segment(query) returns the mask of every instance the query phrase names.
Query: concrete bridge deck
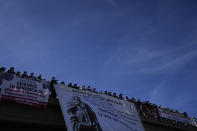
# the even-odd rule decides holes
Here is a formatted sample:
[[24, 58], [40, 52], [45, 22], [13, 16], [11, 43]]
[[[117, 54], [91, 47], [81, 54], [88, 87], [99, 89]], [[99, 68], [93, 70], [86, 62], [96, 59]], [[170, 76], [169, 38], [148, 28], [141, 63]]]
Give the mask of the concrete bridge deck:
[[[26, 130], [30, 131], [37, 130], [56, 130], [61, 131], [66, 130], [66, 128], [60, 107], [58, 102], [57, 99], [51, 98], [50, 97], [49, 102], [47, 109], [40, 109], [25, 105], [14, 102], [4, 102], [0, 103], [0, 123], [1, 129], [15, 129]], [[168, 123], [156, 121], [154, 120], [148, 120], [141, 117], [144, 127], [146, 131], [197, 131], [197, 128], [173, 125]]]

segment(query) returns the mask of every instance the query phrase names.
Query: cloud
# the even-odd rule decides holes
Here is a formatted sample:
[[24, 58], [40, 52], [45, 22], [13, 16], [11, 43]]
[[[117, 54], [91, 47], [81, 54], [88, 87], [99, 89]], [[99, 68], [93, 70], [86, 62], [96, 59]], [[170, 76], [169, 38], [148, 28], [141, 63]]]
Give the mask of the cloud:
[[186, 64], [192, 61], [192, 59], [196, 57], [197, 55], [197, 50], [195, 50], [196, 43], [191, 42], [193, 43], [185, 45], [184, 45], [177, 48], [166, 51], [166, 50], [161, 51], [151, 50], [145, 47], [146, 46], [142, 46], [132, 45], [134, 46], [126, 45], [119, 45], [115, 52], [116, 53], [111, 54], [105, 63], [103, 68], [107, 68], [112, 67], [115, 69], [111, 72], [114, 76], [131, 75], [138, 74], [142, 74], [146, 75], [170, 72], [176, 72]]
[[[174, 82], [170, 81], [170, 77], [168, 80], [168, 78], [159, 83], [156, 87], [151, 90], [150, 99], [151, 103], [162, 105], [162, 106], [171, 108], [172, 109], [177, 109], [181, 112], [188, 112], [190, 116], [193, 116], [195, 111], [196, 106], [195, 101], [196, 103], [197, 98], [192, 95], [193, 90], [189, 90], [192, 88], [189, 88], [183, 91], [184, 86], [182, 87], [173, 87], [173, 83]], [[175, 84], [177, 84], [176, 81]]]
[[[179, 56], [175, 58], [168, 61], [161, 62], [161, 63], [156, 66], [153, 66], [153, 68], [151, 67], [152, 68], [147, 68], [140, 70], [141, 73], [145, 73], [145, 74], [149, 73], [153, 73], [157, 72], [164, 71], [171, 69], [172, 69], [183, 66], [184, 65], [188, 62], [194, 57], [197, 55], [197, 50], [195, 50], [193, 51], [188, 53], [181, 56]], [[161, 56], [164, 57], [166, 56]]]

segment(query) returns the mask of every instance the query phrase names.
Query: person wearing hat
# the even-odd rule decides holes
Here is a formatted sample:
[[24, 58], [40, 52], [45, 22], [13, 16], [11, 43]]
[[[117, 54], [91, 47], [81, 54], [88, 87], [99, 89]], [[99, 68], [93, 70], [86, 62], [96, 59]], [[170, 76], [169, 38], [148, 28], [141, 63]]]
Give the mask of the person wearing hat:
[[5, 71], [7, 69], [5, 67], [1, 67], [0, 70], [1, 71]]
[[103, 93], [107, 95], [109, 93], [107, 91], [103, 91], [105, 92]]
[[10, 73], [11, 73], [15, 74], [14, 67], [12, 67], [7, 71]]
[[39, 80], [42, 80], [42, 76], [41, 73], [38, 77]]
[[119, 99], [123, 99], [123, 94], [121, 92], [118, 97]]
[[113, 93], [113, 95], [112, 96], [116, 98], [117, 98], [119, 97], [115, 94], [117, 93]]
[[97, 88], [93, 88], [93, 92], [96, 93], [97, 93], [99, 92], [95, 89]]
[[89, 87], [88, 85], [87, 90], [92, 91], [90, 85]]
[[32, 78], [34, 77], [34, 73], [31, 73], [29, 77]]
[[25, 70], [21, 77], [24, 78], [28, 78], [27, 72]]
[[76, 83], [75, 82], [73, 88], [77, 89], [77, 87], [78, 87]]
[[51, 82], [55, 84], [57, 84], [57, 81], [55, 77], [52, 77]]
[[65, 82], [63, 81], [59, 84], [61, 84], [65, 85]]
[[31, 73], [29, 77], [30, 79], [34, 79], [34, 73]]
[[72, 83], [70, 83], [72, 82], [68, 83], [68, 87], [72, 87]]

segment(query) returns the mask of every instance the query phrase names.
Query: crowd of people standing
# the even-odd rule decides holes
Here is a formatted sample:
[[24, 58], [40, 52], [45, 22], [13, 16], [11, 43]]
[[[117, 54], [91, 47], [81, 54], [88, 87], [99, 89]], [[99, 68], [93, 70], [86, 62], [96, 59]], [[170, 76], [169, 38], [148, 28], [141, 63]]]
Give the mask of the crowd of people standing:
[[[115, 98], [127, 101], [129, 101], [135, 104], [137, 110], [140, 116], [146, 119], [154, 120], [159, 121], [165, 121], [173, 124], [182, 125], [193, 126], [197, 125], [196, 120], [194, 117], [189, 117], [186, 112], [181, 113], [177, 110], [169, 109], [171, 108], [166, 108], [159, 106], [158, 106], [155, 104], [153, 104], [148, 101], [141, 101], [140, 99], [130, 98], [127, 96], [125, 97], [124, 98], [122, 93], [121, 93], [117, 95], [114, 91], [114, 93], [107, 91], [98, 91], [94, 88], [90, 88], [92, 87], [90, 86], [85, 87], [85, 85], [82, 85], [81, 87], [75, 83], [68, 83], [66, 86], [64, 80], [59, 84], [64, 84], [65, 86], [77, 89], [90, 91], [96, 93], [108, 95]], [[176, 114], [182, 116], [186, 118], [192, 119], [194, 123], [192, 124], [185, 123], [181, 121], [178, 121], [166, 118], [161, 116], [159, 112], [159, 110], [163, 110], [167, 112]], [[19, 77], [27, 79], [38, 80], [38, 81], [45, 80], [46, 82], [46, 79], [43, 79], [41, 74], [38, 76], [34, 76], [34, 73], [30, 73], [30, 75], [27, 74], [27, 71], [24, 71], [22, 75], [18, 70], [16, 73], [14, 67], [12, 67], [8, 69], [7, 72], [12, 73]], [[49, 81], [50, 83], [50, 97], [56, 98], [56, 93], [53, 85], [58, 83], [58, 82], [55, 77], [51, 77], [53, 78]], [[6, 72], [6, 68], [5, 67], [1, 67], [0, 70], [0, 72]], [[0, 89], [1, 91], [1, 87]]]

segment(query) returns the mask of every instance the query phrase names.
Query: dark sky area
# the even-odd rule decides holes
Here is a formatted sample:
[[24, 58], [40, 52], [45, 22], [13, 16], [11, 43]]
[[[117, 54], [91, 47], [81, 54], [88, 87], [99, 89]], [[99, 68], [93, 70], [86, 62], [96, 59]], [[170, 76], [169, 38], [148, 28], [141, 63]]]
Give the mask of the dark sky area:
[[197, 18], [197, 0], [0, 0], [0, 66], [9, 67], [14, 66], [16, 70], [23, 71], [33, 72], [37, 75], [41, 73], [43, 77], [50, 80], [53, 75], [60, 81], [71, 82], [81, 85], [90, 85], [98, 90], [122, 93], [126, 96], [138, 98], [142, 100], [148, 100], [153, 103], [174, 109], [178, 109], [181, 112], [187, 111], [189, 115], [197, 117]]

